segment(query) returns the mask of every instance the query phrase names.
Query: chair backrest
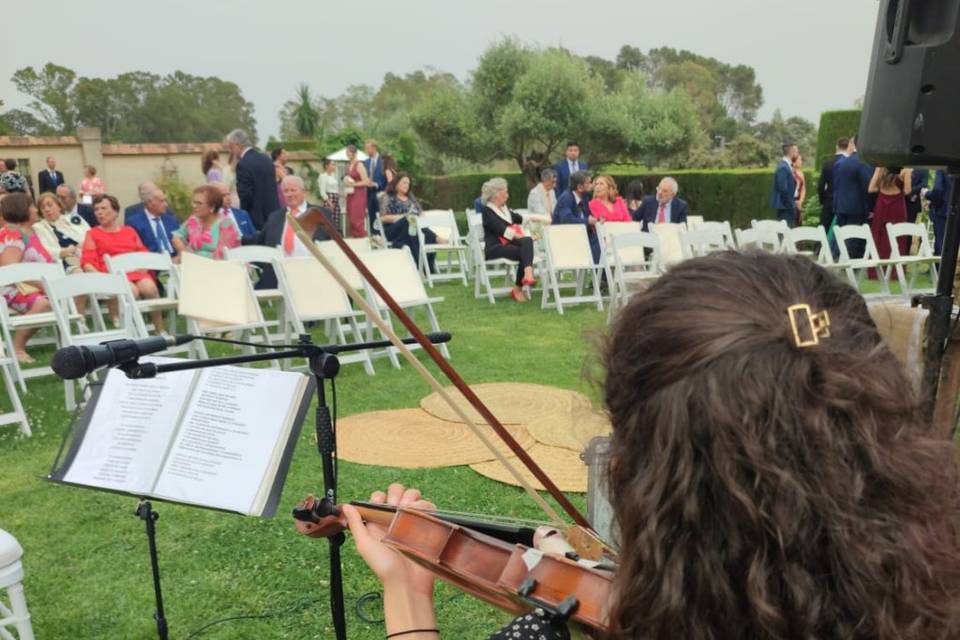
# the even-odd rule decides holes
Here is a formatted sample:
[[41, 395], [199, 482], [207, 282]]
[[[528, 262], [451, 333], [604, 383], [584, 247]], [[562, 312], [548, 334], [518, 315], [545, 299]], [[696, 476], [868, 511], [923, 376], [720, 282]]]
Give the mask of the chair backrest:
[[[680, 232], [680, 244], [683, 257], [688, 259], [694, 257], [702, 256], [712, 252], [729, 249], [732, 242], [732, 234], [727, 236], [726, 231], [720, 223], [704, 223], [695, 229]], [[712, 226], [717, 224], [721, 226]]]
[[615, 236], [626, 234], [632, 234], [642, 232], [642, 224], [639, 222], [604, 222], [598, 225], [598, 236], [607, 242], [611, 242]]
[[851, 240], [862, 240], [865, 244], [863, 260], [879, 260], [878, 252], [873, 239], [871, 230], [868, 224], [862, 225], [838, 225], [834, 227], [834, 232], [842, 261], [846, 262], [851, 260], [847, 246], [847, 242]]
[[737, 247], [741, 249], [756, 248], [762, 248], [759, 239], [759, 233], [753, 228], [747, 229], [734, 229]]
[[807, 227], [803, 226], [789, 229], [784, 242], [784, 249], [786, 253], [797, 254], [803, 251], [801, 243], [816, 243], [815, 261], [822, 265], [828, 265], [834, 262], [827, 235], [822, 224], [815, 227]]
[[687, 223], [688, 229], [692, 230], [696, 228], [704, 223], [704, 217], [697, 215], [687, 215]]
[[246, 245], [238, 247], [226, 249], [226, 259], [239, 262], [259, 262], [270, 263], [274, 260], [283, 257], [282, 251], [278, 248], [259, 245]]
[[289, 308], [296, 318], [303, 322], [307, 321], [341, 317], [352, 313], [352, 308], [345, 292], [322, 264], [312, 257], [295, 257], [278, 259], [273, 263], [280, 287], [284, 294], [284, 298]]
[[262, 323], [264, 318], [255, 298], [245, 265], [239, 260], [213, 260], [185, 252], [181, 257], [179, 278], [180, 290], [178, 314], [213, 323], [242, 326]]
[[[364, 287], [364, 281], [356, 267], [333, 240], [317, 241], [315, 243], [322, 253], [344, 277], [351, 288], [361, 291]], [[368, 254], [373, 252], [369, 242], [366, 238], [353, 238], [348, 240], [348, 245], [363, 261]], [[362, 240], [368, 248], [360, 251], [355, 245], [355, 240]], [[319, 265], [318, 261], [311, 257], [309, 258]]]
[[923, 224], [915, 223], [905, 223], [886, 223], [886, 231], [889, 239], [891, 255], [894, 258], [898, 258], [903, 257], [900, 251], [898, 239], [902, 237], [910, 237], [911, 246], [914, 238], [919, 238], [918, 256], [925, 257], [929, 257], [933, 256], [933, 250], [930, 244], [928, 235]]
[[610, 247], [610, 252], [616, 265], [619, 274], [627, 267], [646, 267], [651, 271], [659, 271], [659, 265], [660, 241], [655, 233], [639, 231], [614, 235]]
[[177, 280], [177, 272], [173, 267], [173, 263], [168, 253], [143, 252], [132, 252], [113, 256], [105, 256], [105, 264], [109, 272], [121, 275], [125, 275], [130, 272], [145, 270], [168, 273], [169, 277], [166, 288], [166, 294], [168, 298], [176, 297], [179, 287]]
[[459, 239], [459, 234], [455, 217], [452, 210], [429, 210], [422, 213], [419, 217], [418, 230], [422, 232], [422, 228], [427, 227], [434, 231], [437, 235], [447, 239], [449, 242], [454, 243]]
[[785, 238], [790, 229], [786, 222], [782, 220], [751, 220], [751, 227], [757, 231], [761, 245], [774, 252], [778, 252], [783, 250]]
[[550, 225], [544, 227], [544, 245], [551, 266], [556, 270], [593, 268], [595, 266], [588, 238], [586, 226], [577, 224], [569, 225]]
[[660, 253], [659, 257], [660, 263], [664, 266], [669, 266], [684, 260], [684, 252], [682, 248], [680, 236], [682, 232], [686, 231], [686, 225], [683, 223], [659, 223], [648, 227], [658, 238], [660, 245]]
[[0, 267], [0, 286], [5, 286], [27, 281], [54, 280], [65, 277], [63, 266], [59, 260], [52, 263], [16, 263]]
[[[388, 249], [371, 252], [364, 256], [364, 263], [373, 275], [384, 287], [391, 296], [402, 306], [427, 302], [429, 298], [420, 277], [420, 273], [410, 251], [405, 247], [401, 249]], [[376, 296], [377, 303], [383, 305], [383, 300]], [[369, 292], [374, 290], [368, 287]]]
[[[56, 319], [61, 345], [92, 344], [115, 338], [132, 338], [147, 337], [142, 323], [135, 322], [135, 317], [139, 317], [127, 277], [113, 273], [80, 273], [66, 277], [44, 278], [44, 288]], [[121, 324], [119, 329], [86, 333], [74, 333], [68, 315], [74, 297], [90, 295], [117, 298]]]

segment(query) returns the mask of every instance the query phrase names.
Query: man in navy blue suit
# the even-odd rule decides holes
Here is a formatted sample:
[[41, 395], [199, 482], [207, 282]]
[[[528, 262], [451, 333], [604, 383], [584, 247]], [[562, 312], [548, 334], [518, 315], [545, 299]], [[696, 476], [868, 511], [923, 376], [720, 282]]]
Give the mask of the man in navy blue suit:
[[224, 141], [232, 156], [238, 158], [236, 173], [236, 182], [237, 192], [240, 199], [240, 208], [248, 212], [257, 229], [262, 228], [271, 212], [279, 208], [276, 179], [276, 168], [270, 157], [253, 147], [249, 136], [244, 130], [236, 129], [228, 134]]
[[223, 215], [232, 219], [236, 224], [240, 232], [241, 237], [255, 234], [257, 230], [252, 221], [248, 213], [242, 209], [229, 207], [227, 204], [230, 200], [231, 193], [229, 186], [224, 183], [215, 183], [211, 185], [217, 188], [223, 198], [224, 205], [220, 211]]
[[946, 223], [952, 191], [955, 186], [955, 179], [943, 170], [936, 170], [933, 189], [923, 189], [923, 197], [930, 202], [930, 218], [933, 225], [935, 238], [934, 247], [934, 255], [941, 255], [945, 233]]
[[586, 226], [587, 233], [594, 262], [599, 262], [600, 250], [596, 229], [597, 220], [589, 211], [587, 195], [592, 188], [591, 176], [586, 171], [577, 171], [570, 176], [570, 189], [562, 194], [558, 199], [552, 217], [553, 224], [581, 224]]
[[557, 174], [557, 180], [555, 188], [555, 193], [558, 199], [566, 192], [570, 189], [569, 182], [572, 175], [578, 171], [587, 172], [588, 168], [587, 164], [579, 159], [580, 153], [580, 148], [577, 142], [572, 140], [567, 142], [565, 158], [556, 163], [553, 167]]
[[787, 223], [788, 227], [794, 228], [796, 219], [796, 196], [797, 184], [793, 169], [793, 164], [799, 154], [798, 146], [786, 143], [783, 147], [783, 157], [777, 165], [774, 173], [773, 188], [770, 197], [770, 208], [775, 210], [778, 218]]
[[134, 228], [137, 232], [146, 248], [151, 252], [166, 253], [172, 256], [176, 254], [172, 241], [172, 233], [180, 226], [177, 218], [169, 208], [164, 192], [152, 183], [143, 183], [139, 188], [142, 204], [129, 207], [125, 210], [124, 224]]
[[[369, 177], [375, 184], [376, 188], [367, 188], [368, 205], [367, 208], [370, 225], [370, 230], [375, 230], [375, 224], [377, 220], [377, 214], [379, 211], [379, 196], [387, 188], [387, 181], [382, 159], [380, 155], [376, 141], [371, 139], [365, 142], [365, 150], [369, 158], [363, 162]], [[379, 234], [378, 229], [374, 234]]]
[[76, 216], [83, 219], [90, 227], [98, 226], [99, 224], [91, 206], [83, 204], [78, 204], [76, 191], [70, 185], [62, 184], [56, 188], [56, 195], [60, 199], [64, 206], [63, 215], [70, 220]]
[[[868, 188], [875, 169], [861, 160], [857, 152], [855, 137], [848, 147], [849, 155], [836, 161], [833, 169], [834, 191], [834, 210], [836, 226], [861, 225], [866, 223], [870, 212]], [[851, 240], [848, 244], [848, 255], [854, 259], [863, 257], [866, 243], [862, 240]]]
[[923, 204], [922, 192], [929, 187], [929, 181], [930, 175], [927, 169], [916, 168], [912, 171], [911, 186], [910, 191], [906, 195], [907, 221], [911, 223], [915, 223]]
[[687, 221], [689, 207], [687, 202], [677, 197], [679, 186], [676, 180], [671, 177], [664, 177], [657, 186], [656, 195], [643, 198], [640, 205], [634, 212], [633, 217], [635, 221], [642, 223], [642, 230], [647, 231], [650, 224], [669, 223], [683, 223]]

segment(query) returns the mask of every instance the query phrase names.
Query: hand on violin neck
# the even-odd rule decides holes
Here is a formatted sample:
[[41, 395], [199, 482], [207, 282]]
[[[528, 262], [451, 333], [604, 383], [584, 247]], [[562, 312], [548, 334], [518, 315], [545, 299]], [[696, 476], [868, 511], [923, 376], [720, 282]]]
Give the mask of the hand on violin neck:
[[[380, 542], [387, 531], [383, 526], [371, 523], [365, 523], [359, 511], [351, 505], [342, 505], [341, 511], [352, 534], [358, 552], [384, 585], [386, 593], [395, 590], [430, 598], [431, 608], [434, 582], [434, 575]], [[419, 490], [405, 487], [399, 484], [392, 484], [386, 492], [380, 491], [374, 492], [370, 497], [369, 502], [377, 504], [385, 504], [396, 507], [423, 510], [435, 510], [435, 506], [422, 498]]]

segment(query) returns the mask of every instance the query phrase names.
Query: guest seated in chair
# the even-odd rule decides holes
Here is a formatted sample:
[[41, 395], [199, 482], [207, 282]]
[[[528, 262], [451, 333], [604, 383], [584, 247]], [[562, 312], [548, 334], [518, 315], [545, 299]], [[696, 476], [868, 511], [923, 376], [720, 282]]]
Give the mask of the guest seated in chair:
[[600, 252], [599, 242], [596, 231], [597, 218], [591, 213], [587, 199], [592, 186], [591, 176], [583, 171], [577, 171], [569, 179], [570, 189], [562, 194], [558, 199], [553, 218], [553, 224], [581, 224], [586, 226], [588, 238], [594, 263], [599, 262]]
[[640, 206], [635, 212], [634, 220], [642, 223], [643, 230], [647, 231], [650, 224], [665, 223], [681, 223], [686, 222], [689, 208], [686, 202], [677, 197], [678, 187], [677, 181], [671, 177], [664, 177], [657, 186], [656, 196], [649, 196], [643, 199]]
[[179, 254], [186, 251], [202, 257], [214, 259], [223, 259], [227, 249], [239, 247], [241, 243], [241, 236], [238, 228], [233, 219], [224, 215], [221, 211], [224, 197], [216, 186], [208, 184], [195, 188], [192, 195], [192, 215], [173, 233], [172, 240], [173, 245], [178, 254], [174, 260], [179, 263]]
[[597, 178], [594, 182], [593, 196], [589, 202], [589, 209], [591, 213], [598, 221], [609, 222], [632, 222], [626, 203], [623, 198], [618, 195], [618, 187], [611, 176], [604, 175]]
[[[383, 228], [386, 240], [392, 248], [408, 247], [419, 264], [421, 250], [417, 233], [418, 216], [423, 212], [418, 200], [410, 192], [411, 180], [408, 174], [402, 172], [397, 174], [393, 182], [387, 186], [385, 206], [379, 217]], [[448, 238], [439, 238], [433, 230], [425, 227], [422, 231], [426, 244], [445, 244]], [[427, 259], [431, 273], [435, 272], [435, 253], [427, 253]]]
[[[121, 225], [119, 220], [120, 208], [118, 200], [114, 196], [105, 194], [94, 198], [94, 209], [99, 225], [90, 229], [86, 235], [81, 258], [81, 266], [85, 272], [108, 272], [104, 259], [105, 256], [114, 256], [128, 253], [148, 251], [136, 230], [129, 226]], [[153, 273], [145, 270], [126, 272], [134, 298], [139, 299], [154, 299], [159, 297], [157, 282]], [[108, 303], [108, 309], [114, 326], [119, 326], [119, 307], [117, 299], [110, 299]], [[157, 333], [162, 335], [165, 331], [161, 310], [151, 311], [152, 320]]]
[[[494, 178], [483, 184], [481, 200], [483, 204], [482, 211], [482, 220], [484, 231], [484, 246], [485, 256], [487, 260], [504, 258], [519, 263], [514, 287], [510, 295], [519, 303], [525, 302], [530, 296], [530, 287], [536, 284], [533, 272], [534, 249], [533, 240], [522, 228], [523, 218], [508, 208], [506, 203], [509, 197], [507, 181], [502, 178]], [[531, 215], [530, 220], [548, 223], [549, 219], [545, 216]]]
[[76, 214], [69, 216], [64, 215], [64, 205], [58, 197], [50, 192], [46, 192], [37, 200], [41, 218], [33, 228], [48, 254], [62, 262], [67, 275], [81, 272], [80, 255], [82, 246], [90, 227], [80, 215]]
[[[52, 263], [53, 259], [43, 246], [39, 238], [32, 230], [31, 219], [34, 208], [32, 198], [25, 193], [13, 193], [4, 195], [0, 201], [0, 214], [4, 223], [0, 228], [0, 267], [20, 263]], [[18, 314], [32, 314], [50, 311], [49, 301], [44, 294], [40, 281], [18, 283], [0, 287], [0, 292], [10, 310]], [[38, 329], [23, 329], [15, 332], [13, 336], [14, 354], [20, 363], [29, 364], [36, 361], [27, 353], [26, 347], [27, 341]]]

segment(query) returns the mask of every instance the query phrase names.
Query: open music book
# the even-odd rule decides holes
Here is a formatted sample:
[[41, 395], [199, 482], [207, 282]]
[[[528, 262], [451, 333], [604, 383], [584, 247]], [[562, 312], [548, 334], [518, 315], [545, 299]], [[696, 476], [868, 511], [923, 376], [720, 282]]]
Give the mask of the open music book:
[[[272, 517], [315, 384], [309, 376], [284, 371], [227, 366], [160, 374], [154, 379], [130, 380], [119, 370], [109, 370], [104, 383], [88, 403], [63, 464], [49, 476], [50, 480], [250, 515]], [[143, 358], [158, 363], [174, 361], [170, 358]]]

